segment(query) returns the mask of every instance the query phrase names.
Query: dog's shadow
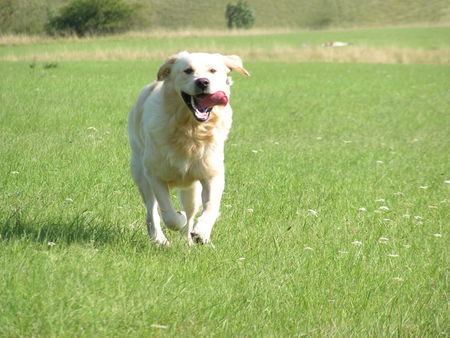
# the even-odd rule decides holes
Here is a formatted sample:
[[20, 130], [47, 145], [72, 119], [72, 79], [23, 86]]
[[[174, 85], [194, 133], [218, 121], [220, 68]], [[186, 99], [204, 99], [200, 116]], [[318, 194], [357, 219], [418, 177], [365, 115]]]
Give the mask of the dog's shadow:
[[24, 217], [19, 214], [13, 214], [0, 223], [0, 238], [2, 241], [15, 240], [23, 240], [52, 245], [52, 243], [78, 244], [113, 245], [117, 244], [135, 242], [134, 244], [141, 242], [146, 242], [147, 238], [141, 229], [136, 229], [128, 227], [124, 227], [118, 224], [101, 224], [97, 221], [90, 219], [83, 215], [78, 215], [69, 219], [53, 220], [33, 220], [28, 217]]

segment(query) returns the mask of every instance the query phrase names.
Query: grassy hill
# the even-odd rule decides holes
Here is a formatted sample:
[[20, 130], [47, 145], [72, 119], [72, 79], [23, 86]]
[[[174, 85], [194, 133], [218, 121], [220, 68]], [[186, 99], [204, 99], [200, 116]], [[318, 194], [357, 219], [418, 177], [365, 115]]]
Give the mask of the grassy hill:
[[[247, 0], [256, 17], [255, 27], [286, 27], [319, 28], [334, 26], [356, 26], [435, 22], [445, 17], [445, 10], [449, 7], [447, 1], [437, 0], [400, 0], [388, 2], [379, 0], [370, 1], [366, 0], [359, 1], [345, 0], [319, 0], [315, 1], [301, 0], [284, 0], [275, 2], [270, 0]], [[225, 27], [225, 20], [224, 15], [225, 7], [229, 0], [220, 0], [212, 2], [207, 0], [203, 0], [187, 2], [183, 0], [166, 1], [162, 0], [155, 0], [148, 8], [154, 10], [150, 21], [152, 25], [172, 28], [189, 27]]]
[[[447, 0], [398, 0], [387, 2], [380, 0], [362, 0], [357, 2], [350, 0], [319, 0], [315, 1], [299, 0], [282, 0], [275, 2], [268, 0], [247, 0], [256, 17], [255, 28], [272, 28], [276, 27], [317, 29], [331, 27], [373, 26], [438, 23], [445, 23], [450, 21], [450, 7]], [[227, 3], [236, 1], [224, 0], [211, 1], [207, 0], [188, 1], [184, 0], [154, 0], [144, 3], [128, 0], [140, 5], [139, 16], [136, 20], [135, 29], [153, 29], [158, 28], [177, 29], [190, 28], [213, 29], [221, 29], [226, 27], [224, 14]], [[0, 0], [0, 33], [42, 33], [49, 12], [55, 11], [69, 1], [66, 0], [37, 0], [31, 2], [27, 0]]]

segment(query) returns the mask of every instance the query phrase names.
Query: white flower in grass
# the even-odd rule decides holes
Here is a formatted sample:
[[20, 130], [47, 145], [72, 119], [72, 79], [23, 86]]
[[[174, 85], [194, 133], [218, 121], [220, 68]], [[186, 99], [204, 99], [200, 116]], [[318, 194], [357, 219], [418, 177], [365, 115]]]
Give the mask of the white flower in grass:
[[70, 204], [74, 203], [74, 200], [71, 198], [66, 198], [65, 201], [65, 203]]
[[152, 329], [153, 328], [162, 329], [168, 329], [168, 326], [167, 325], [155, 324], [151, 324]]
[[57, 244], [55, 242], [51, 242], [51, 241], [47, 243], [49, 247], [50, 246], [54, 246]]
[[381, 198], [377, 199], [376, 198], [375, 202], [385, 202], [385, 199]]
[[311, 251], [315, 249], [312, 248], [307, 246], [303, 248], [305, 249], [303, 250], [310, 250]]
[[399, 255], [397, 254], [388, 254], [388, 257], [399, 257]]
[[443, 237], [442, 236], [442, 234], [436, 233], [432, 235], [437, 238]]
[[423, 218], [420, 216], [414, 216], [414, 219], [416, 220], [420, 220]]
[[246, 259], [245, 257], [241, 257], [236, 260], [241, 261], [242, 261]]
[[380, 237], [379, 240], [379, 242], [383, 243], [387, 243], [389, 239], [385, 237]]
[[98, 130], [98, 129], [92, 126], [90, 127], [88, 127], [87, 130], [93, 131], [97, 132]]
[[393, 195], [399, 196], [404, 194], [401, 192], [394, 192]]
[[388, 218], [384, 218], [383, 221], [387, 221], [388, 222], [392, 221], [392, 220]]
[[357, 246], [361, 246], [364, 244], [362, 242], [358, 241], [354, 241], [350, 243], [353, 245]]
[[246, 211], [249, 213], [253, 213], [254, 211], [254, 209], [250, 208], [249, 207]]
[[380, 160], [377, 160], [376, 163], [379, 164], [383, 164], [384, 162]]
[[388, 211], [389, 209], [389, 207], [387, 206], [380, 206], [379, 209], [382, 210]]
[[18, 175], [19, 173], [19, 171], [11, 171], [10, 174], [14, 175]]
[[307, 210], [314, 216], [317, 217], [318, 215], [317, 216], [317, 211], [316, 211], [312, 209]]
[[251, 150], [251, 152], [256, 153], [254, 154], [258, 153], [258, 150]]
[[445, 180], [444, 183], [446, 184], [450, 184], [450, 180]]
[[420, 189], [424, 189], [424, 190], [429, 188], [427, 187], [429, 186], [419, 186]]
[[367, 209], [363, 207], [360, 207], [358, 210], [362, 212], [367, 211]]

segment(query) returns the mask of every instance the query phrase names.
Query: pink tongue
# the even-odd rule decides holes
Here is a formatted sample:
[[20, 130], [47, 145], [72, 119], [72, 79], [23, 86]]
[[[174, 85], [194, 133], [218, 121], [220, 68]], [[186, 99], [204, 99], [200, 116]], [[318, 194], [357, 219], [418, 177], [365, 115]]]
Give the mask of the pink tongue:
[[205, 96], [196, 99], [197, 103], [197, 105], [200, 109], [205, 110], [216, 105], [221, 105], [225, 106], [228, 102], [228, 98], [224, 92], [223, 91], [219, 91], [212, 94], [206, 94]]

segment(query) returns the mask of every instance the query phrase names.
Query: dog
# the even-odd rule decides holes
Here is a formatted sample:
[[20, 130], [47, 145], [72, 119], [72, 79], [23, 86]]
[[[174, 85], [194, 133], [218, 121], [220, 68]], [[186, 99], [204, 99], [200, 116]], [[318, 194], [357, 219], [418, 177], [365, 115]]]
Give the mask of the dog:
[[[232, 122], [232, 110], [229, 104], [231, 80], [230, 71], [236, 71], [244, 75], [249, 76], [239, 56], [202, 53], [189, 53], [185, 51], [169, 57], [157, 72], [157, 79], [142, 90], [129, 115], [128, 130], [131, 149], [131, 173], [141, 195], [147, 211], [147, 227], [150, 238], [158, 245], [170, 245], [160, 225], [160, 217], [169, 229], [176, 231], [184, 230], [189, 244], [198, 243], [205, 244], [210, 243], [211, 232], [215, 222], [219, 215], [220, 203], [225, 183], [224, 174], [224, 147]], [[172, 204], [169, 193], [170, 188], [178, 188], [180, 201], [184, 211], [176, 211]], [[202, 213], [195, 223], [195, 217], [202, 205]]]

